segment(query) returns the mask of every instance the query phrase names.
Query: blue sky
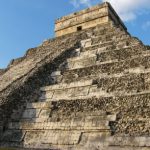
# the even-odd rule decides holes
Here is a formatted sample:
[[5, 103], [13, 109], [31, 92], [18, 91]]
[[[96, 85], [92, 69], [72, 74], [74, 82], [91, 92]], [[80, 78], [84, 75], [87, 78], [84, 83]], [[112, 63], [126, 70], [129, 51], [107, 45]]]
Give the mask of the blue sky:
[[[27, 49], [40, 45], [45, 39], [54, 37], [54, 23], [55, 19], [68, 14], [102, 2], [103, 0], [44, 0], [0, 0], [0, 68], [5, 68], [8, 64], [11, 59], [16, 58], [23, 56]], [[133, 35], [138, 37], [146, 44], [150, 45], [150, 0], [106, 0], [112, 3], [112, 4], [115, 9], [119, 14], [124, 21], [127, 27], [129, 32]]]

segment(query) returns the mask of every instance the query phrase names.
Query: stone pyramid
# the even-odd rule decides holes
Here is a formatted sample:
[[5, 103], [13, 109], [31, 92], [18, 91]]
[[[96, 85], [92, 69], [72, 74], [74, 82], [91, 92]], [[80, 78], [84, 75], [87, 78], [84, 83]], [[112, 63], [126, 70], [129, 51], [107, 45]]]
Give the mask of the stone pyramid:
[[57, 20], [55, 28], [56, 38], [47, 40], [37, 47], [28, 50], [25, 56], [11, 61], [7, 69], [0, 70], [0, 148], [14, 148], [18, 150], [28, 149], [71, 150], [150, 150], [150, 50], [149, 46], [145, 46], [139, 39], [131, 36], [127, 31], [126, 27], [113, 9], [109, 3], [104, 3], [61, 18]]

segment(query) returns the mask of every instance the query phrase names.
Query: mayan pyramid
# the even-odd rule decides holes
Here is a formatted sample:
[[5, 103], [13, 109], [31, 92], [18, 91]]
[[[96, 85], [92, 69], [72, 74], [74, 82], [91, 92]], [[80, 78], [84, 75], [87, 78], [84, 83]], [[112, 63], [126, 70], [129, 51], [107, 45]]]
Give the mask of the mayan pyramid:
[[127, 29], [115, 11], [109, 3], [104, 3], [61, 18], [55, 21], [55, 38], [44, 41], [41, 45], [35, 48], [29, 49], [23, 57], [11, 61], [7, 68], [0, 71], [0, 150], [4, 148], [13, 148], [20, 150], [25, 148], [29, 149], [70, 150], [150, 150], [150, 47], [145, 45], [137, 38], [130, 35], [127, 31]]

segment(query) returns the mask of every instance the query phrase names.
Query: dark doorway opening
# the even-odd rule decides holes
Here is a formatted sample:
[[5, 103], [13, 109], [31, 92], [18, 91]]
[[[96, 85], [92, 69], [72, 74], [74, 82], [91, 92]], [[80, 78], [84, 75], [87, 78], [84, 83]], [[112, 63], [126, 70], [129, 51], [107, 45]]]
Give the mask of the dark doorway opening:
[[77, 29], [77, 31], [81, 31], [82, 30], [82, 26], [78, 26]]

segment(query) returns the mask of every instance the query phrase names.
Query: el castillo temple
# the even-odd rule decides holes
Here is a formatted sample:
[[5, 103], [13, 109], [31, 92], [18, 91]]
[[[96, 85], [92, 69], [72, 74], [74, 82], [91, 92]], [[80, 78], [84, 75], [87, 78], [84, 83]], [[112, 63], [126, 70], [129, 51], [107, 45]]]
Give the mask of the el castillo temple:
[[146, 46], [137, 38], [129, 34], [123, 22], [109, 3], [106, 2], [63, 17], [55, 21], [55, 38], [44, 41], [40, 46], [27, 50], [26, 54], [22, 57], [11, 61], [6, 69], [0, 69], [0, 150], [94, 150], [150, 150], [150, 46]]

